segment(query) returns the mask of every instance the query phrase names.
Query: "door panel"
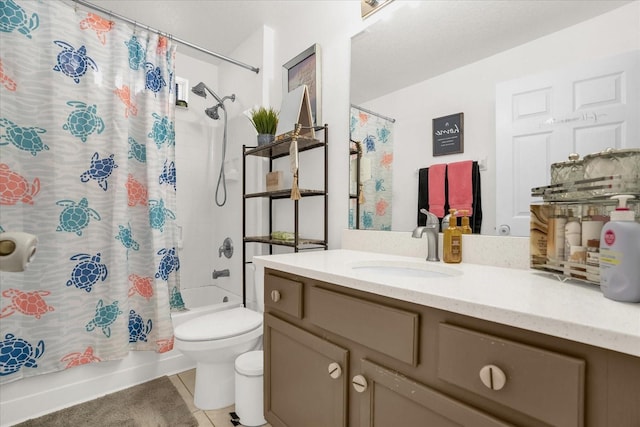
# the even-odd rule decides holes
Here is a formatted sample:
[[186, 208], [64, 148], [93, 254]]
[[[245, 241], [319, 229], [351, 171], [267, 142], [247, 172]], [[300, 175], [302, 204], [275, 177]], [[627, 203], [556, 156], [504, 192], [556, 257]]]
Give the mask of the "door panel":
[[544, 74], [526, 77], [498, 84], [496, 88], [496, 223], [499, 230], [511, 230], [500, 234], [523, 236], [529, 235], [529, 204], [541, 201], [530, 197], [531, 188], [550, 184], [550, 164], [567, 160], [570, 153], [577, 153], [583, 156], [609, 148], [631, 148], [640, 146], [639, 96], [640, 88], [640, 50], [590, 62]]
[[[265, 419], [275, 427], [289, 427], [306, 426], [310, 427], [347, 426], [347, 381], [348, 351], [288, 323], [270, 314], [265, 314], [265, 333], [264, 337], [265, 357]], [[344, 372], [339, 378], [333, 379], [329, 374], [328, 367], [333, 362], [337, 362]]]

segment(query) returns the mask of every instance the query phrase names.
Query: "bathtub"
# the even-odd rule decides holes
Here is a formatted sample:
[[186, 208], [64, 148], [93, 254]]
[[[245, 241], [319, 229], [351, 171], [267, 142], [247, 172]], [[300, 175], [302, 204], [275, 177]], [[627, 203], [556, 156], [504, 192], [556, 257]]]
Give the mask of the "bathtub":
[[[172, 375], [195, 367], [195, 362], [188, 359], [176, 349], [162, 354], [146, 351], [132, 352], [124, 359], [80, 366], [58, 372], [22, 379], [2, 386], [0, 394], [0, 427], [8, 426], [86, 401], [166, 375]], [[205, 286], [182, 290], [182, 294], [187, 310], [171, 314], [174, 327], [198, 316], [236, 307], [241, 305], [241, 298], [217, 286]], [[225, 296], [228, 301], [223, 303]]]

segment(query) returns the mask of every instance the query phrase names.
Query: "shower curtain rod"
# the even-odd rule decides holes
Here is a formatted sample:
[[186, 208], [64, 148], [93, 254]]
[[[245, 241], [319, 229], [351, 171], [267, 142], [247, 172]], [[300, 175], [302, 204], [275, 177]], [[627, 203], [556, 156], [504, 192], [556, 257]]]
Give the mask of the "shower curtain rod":
[[391, 118], [375, 112], [356, 105], [351, 103], [351, 107], [358, 109], [366, 113], [371, 114], [380, 118], [390, 121], [391, 123], [395, 123], [396, 119]]
[[128, 18], [96, 5], [83, 0], [72, 0], [73, 2], [95, 10], [110, 16], [124, 21], [144, 29], [169, 38], [172, 40], [201, 52], [231, 63], [259, 74], [259, 68], [249, 65], [225, 56], [209, 50], [166, 33]]

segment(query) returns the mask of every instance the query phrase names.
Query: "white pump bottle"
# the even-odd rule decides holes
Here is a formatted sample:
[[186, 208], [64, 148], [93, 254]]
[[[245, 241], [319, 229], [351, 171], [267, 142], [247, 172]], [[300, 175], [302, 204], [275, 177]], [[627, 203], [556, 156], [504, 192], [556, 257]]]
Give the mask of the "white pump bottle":
[[619, 200], [619, 206], [610, 216], [610, 221], [605, 224], [601, 232], [600, 247], [600, 278], [601, 288], [605, 297], [613, 300], [627, 302], [640, 302], [640, 223], [636, 222], [634, 212], [626, 207], [627, 200], [635, 197], [627, 195], [621, 195], [611, 197]]

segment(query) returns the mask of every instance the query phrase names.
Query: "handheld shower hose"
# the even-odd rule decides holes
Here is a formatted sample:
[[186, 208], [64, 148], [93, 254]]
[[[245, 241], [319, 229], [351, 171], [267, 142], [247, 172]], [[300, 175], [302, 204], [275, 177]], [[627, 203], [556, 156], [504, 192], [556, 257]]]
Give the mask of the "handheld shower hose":
[[[219, 119], [218, 109], [221, 108], [224, 113], [223, 142], [221, 164], [217, 183], [216, 187], [215, 198], [216, 205], [220, 207], [224, 206], [227, 198], [226, 181], [224, 169], [224, 165], [226, 157], [227, 141], [227, 113], [224, 104], [225, 100], [229, 99], [233, 102], [235, 102], [235, 94], [221, 98], [207, 86], [202, 81], [192, 88], [192, 92], [197, 95], [206, 98], [206, 92], [208, 92], [215, 98], [218, 103], [217, 105], [205, 109], [205, 114], [212, 119], [217, 120]], [[222, 201], [219, 201], [219, 195], [221, 186], [223, 192]]]

